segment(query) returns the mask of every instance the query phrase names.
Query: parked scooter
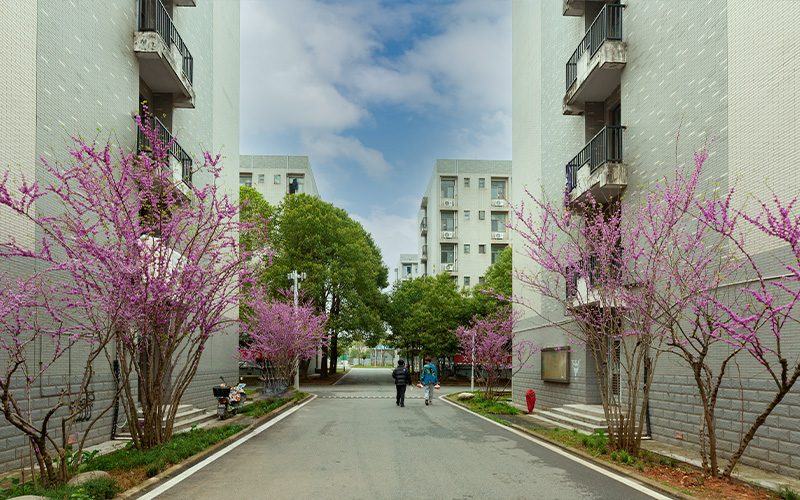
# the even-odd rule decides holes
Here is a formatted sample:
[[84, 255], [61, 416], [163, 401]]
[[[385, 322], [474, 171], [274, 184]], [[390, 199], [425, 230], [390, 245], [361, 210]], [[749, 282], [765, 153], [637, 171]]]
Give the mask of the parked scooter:
[[232, 388], [225, 382], [223, 377], [219, 377], [222, 381], [221, 385], [213, 387], [213, 392], [218, 401], [217, 408], [217, 415], [221, 421], [227, 418], [229, 414], [236, 415], [239, 408], [243, 406], [247, 397], [244, 388], [247, 385], [244, 383], [240, 383]]

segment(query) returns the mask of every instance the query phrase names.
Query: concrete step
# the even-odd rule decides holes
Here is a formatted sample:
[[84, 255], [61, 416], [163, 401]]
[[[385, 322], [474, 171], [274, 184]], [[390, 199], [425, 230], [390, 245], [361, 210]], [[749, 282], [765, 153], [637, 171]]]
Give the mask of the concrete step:
[[549, 412], [554, 415], [575, 421], [583, 422], [586, 426], [596, 428], [602, 428], [606, 427], [606, 420], [603, 415], [599, 415], [594, 412], [586, 412], [567, 406], [563, 407], [550, 409]]
[[[173, 425], [173, 433], [183, 432], [189, 430], [194, 426], [201, 428], [212, 422], [216, 419], [216, 413], [199, 408], [194, 408], [192, 405], [185, 404], [177, 406], [178, 408]], [[131, 439], [130, 431], [127, 425], [117, 430], [115, 440], [128, 441]], [[140, 409], [139, 417], [143, 416]]]
[[554, 413], [550, 411], [542, 411], [536, 413], [535, 418], [555, 427], [562, 429], [572, 430], [573, 429], [585, 434], [591, 434], [600, 430], [606, 430], [606, 425], [593, 425], [582, 420], [577, 420], [569, 417], [562, 414]]

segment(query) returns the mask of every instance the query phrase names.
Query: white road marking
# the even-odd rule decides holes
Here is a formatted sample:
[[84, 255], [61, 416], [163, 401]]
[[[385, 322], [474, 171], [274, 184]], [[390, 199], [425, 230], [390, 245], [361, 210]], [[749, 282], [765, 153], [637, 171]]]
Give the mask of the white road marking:
[[664, 495], [626, 477], [610, 471], [591, 462], [585, 460], [543, 440], [540, 440], [535, 437], [506, 425], [501, 424], [491, 419], [470, 410], [449, 400], [444, 396], [440, 396], [439, 399], [456, 407], [462, 410], [470, 413], [489, 422], [537, 444], [595, 471], [624, 484], [653, 498], [660, 500], [673, 500], [673, 498]]
[[141, 500], [151, 500], [155, 498], [215, 461], [249, 440], [258, 435], [312, 401], [317, 397], [315, 394], [311, 399], [287, 411], [263, 425], [259, 427], [254, 431], [211, 455], [158, 487], [137, 499]]

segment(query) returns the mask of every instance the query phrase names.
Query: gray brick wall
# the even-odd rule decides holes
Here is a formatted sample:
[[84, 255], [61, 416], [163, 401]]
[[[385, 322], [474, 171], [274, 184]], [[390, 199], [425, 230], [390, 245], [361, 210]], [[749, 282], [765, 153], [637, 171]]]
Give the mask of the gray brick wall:
[[[48, 184], [52, 180], [39, 158], [52, 162], [67, 162], [72, 135], [111, 142], [130, 152], [136, 145], [134, 114], [139, 110], [139, 62], [133, 50], [133, 36], [137, 26], [137, 0], [74, 0], [33, 0], [22, 2], [0, 2], [0, 40], [7, 49], [0, 53], [0, 66], [11, 70], [0, 73], [0, 169], [11, 167], [15, 175], [25, 174], [28, 179]], [[238, 199], [239, 77], [239, 4], [235, 1], [216, 2], [197, 0], [197, 7], [174, 7], [172, 13], [177, 29], [194, 56], [196, 109], [176, 109], [170, 121], [182, 147], [202, 164], [202, 150], [223, 153], [222, 191]], [[208, 341], [198, 373], [184, 401], [208, 408], [215, 405], [210, 388], [221, 375], [234, 382], [237, 376], [236, 348], [238, 341], [236, 333], [216, 335]], [[53, 394], [82, 371], [87, 349], [76, 348], [52, 366], [41, 388], [42, 394]], [[0, 425], [0, 471], [18, 467], [26, 456], [26, 444], [15, 429], [3, 421]], [[110, 403], [113, 378], [104, 358], [94, 366], [97, 372], [91, 388], [95, 391], [95, 414]], [[42, 233], [0, 211], [0, 237], [41, 238]], [[91, 430], [90, 445], [110, 438], [111, 413]], [[0, 262], [0, 273], [7, 270], [24, 275], [33, 271], [33, 263], [18, 260]], [[61, 208], [56, 202], [43, 200], [35, 208], [43, 213], [57, 213]], [[34, 400], [36, 419], [54, 397], [41, 397]], [[46, 352], [47, 344], [32, 346], [33, 363], [37, 363], [36, 352]], [[199, 174], [194, 183], [210, 182], [211, 176]], [[230, 318], [238, 317], [237, 308], [227, 311]]]
[[[627, 127], [624, 133], [624, 159], [628, 166], [628, 187], [623, 199], [628, 203], [636, 203], [633, 193], [672, 173], [677, 163], [693, 163], [693, 152], [713, 138], [701, 185], [705, 189], [738, 187], [740, 201], [754, 193], [767, 198], [772, 190], [791, 198], [797, 194], [792, 167], [798, 155], [796, 117], [800, 107], [797, 79], [792, 76], [800, 60], [800, 49], [790, 41], [800, 31], [800, 11], [776, 7], [787, 3], [730, 4], [725, 0], [679, 0], [671, 2], [629, 0], [624, 11], [624, 40], [627, 45], [627, 64], [622, 73], [620, 90], [622, 124]], [[583, 18], [562, 17], [558, 0], [534, 3], [518, 0], [513, 2], [513, 155], [515, 184], [528, 187], [538, 195], [540, 183], [552, 200], [563, 190], [563, 165], [583, 147], [584, 141], [599, 125], [602, 112], [599, 102], [587, 104], [585, 117], [561, 116], [565, 62], [583, 36], [594, 11]], [[700, 423], [695, 388], [686, 366], [672, 357], [662, 355], [655, 370], [650, 409], [654, 437], [678, 445], [696, 447]], [[768, 374], [759, 363], [745, 355], [727, 369], [729, 377], [717, 403], [720, 449], [730, 452], [739, 440], [743, 420], [750, 423], [770, 398]], [[798, 389], [793, 389], [759, 432], [746, 455], [745, 462], [795, 476], [798, 472]], [[580, 395], [551, 389], [539, 381], [535, 368], [521, 373], [514, 382], [514, 399], [521, 403], [526, 388], [538, 387], [539, 400], [555, 405], [581, 402]], [[566, 344], [566, 336], [555, 329], [531, 327], [542, 320], [520, 308], [529, 318], [518, 327], [523, 336], [544, 346]], [[755, 256], [768, 276], [783, 272], [776, 263], [788, 255], [784, 250], [755, 237], [752, 250], [772, 253]], [[554, 322], [563, 321], [563, 311], [515, 283], [514, 293], [525, 297], [539, 313]], [[783, 335], [782, 354], [794, 361], [800, 354], [797, 325], [789, 325]], [[708, 358], [714, 367], [731, 349], [719, 343]], [[516, 254], [514, 267], [529, 268], [524, 255]], [[777, 33], [764, 43], [754, 43], [757, 34]], [[513, 199], [523, 201], [521, 190], [516, 190]], [[683, 433], [684, 440], [676, 440], [676, 432]]]

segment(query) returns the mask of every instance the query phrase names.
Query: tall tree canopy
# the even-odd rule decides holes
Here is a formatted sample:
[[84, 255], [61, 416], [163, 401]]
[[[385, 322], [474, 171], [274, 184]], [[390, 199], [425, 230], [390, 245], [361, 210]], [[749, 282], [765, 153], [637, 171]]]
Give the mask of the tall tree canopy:
[[486, 270], [484, 283], [479, 284], [472, 288], [472, 304], [474, 313], [483, 316], [490, 315], [507, 305], [508, 301], [502, 298], [512, 298], [512, 259], [513, 253], [512, 248], [509, 246], [499, 253], [495, 262]]
[[287, 276], [292, 270], [307, 274], [301, 287], [319, 313], [323, 313], [329, 318], [327, 323], [331, 345], [324, 355], [330, 354], [329, 370], [334, 373], [340, 339], [379, 337], [385, 331], [382, 319], [385, 299], [380, 291], [388, 285], [388, 269], [383, 265], [381, 253], [369, 234], [343, 210], [306, 194], [298, 194], [285, 197], [275, 212], [270, 223], [270, 245], [274, 251], [273, 265], [261, 278], [267, 290], [276, 291], [291, 286]]
[[452, 282], [449, 274], [441, 274], [434, 277], [430, 276], [395, 283], [391, 296], [391, 303], [387, 315], [392, 331], [391, 341], [399, 349], [408, 351], [412, 355], [423, 354], [435, 357], [445, 357], [455, 355], [458, 350], [458, 342], [454, 333], [458, 326], [467, 323], [471, 316], [468, 299], [458, 291], [457, 283]]

